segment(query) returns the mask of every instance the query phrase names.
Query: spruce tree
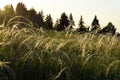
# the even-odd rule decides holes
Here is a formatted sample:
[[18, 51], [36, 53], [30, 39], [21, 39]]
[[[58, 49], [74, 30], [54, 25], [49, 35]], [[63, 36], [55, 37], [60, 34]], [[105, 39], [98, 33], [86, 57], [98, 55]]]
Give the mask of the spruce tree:
[[84, 23], [82, 15], [79, 21], [78, 26], [79, 27], [78, 30], [79, 32], [84, 33], [82, 32], [87, 32], [89, 29], [84, 26]]
[[37, 15], [37, 20], [36, 20], [39, 28], [42, 27], [44, 27], [45, 26], [44, 21], [44, 15], [42, 9]]
[[46, 16], [45, 23], [45, 29], [49, 29], [47, 30], [53, 29], [53, 21], [51, 15], [50, 14]]
[[32, 21], [34, 25], [35, 29], [36, 28], [38, 27], [37, 22], [38, 21], [36, 21], [38, 17], [37, 18], [37, 13], [35, 9], [34, 8], [30, 8], [32, 9], [28, 10], [28, 19]]
[[18, 16], [22, 16], [27, 17], [28, 13], [27, 15], [27, 9], [25, 5], [23, 3], [19, 2], [16, 7], [16, 15]]
[[69, 20], [69, 28], [72, 29], [73, 29], [73, 26], [75, 26], [75, 23], [73, 19], [72, 13], [70, 13]]
[[58, 31], [61, 31], [66, 29], [69, 25], [69, 21], [68, 16], [64, 13], [66, 12], [62, 13], [60, 20], [60, 24], [57, 28]]
[[95, 17], [91, 25], [92, 25], [91, 31], [98, 30], [96, 29], [100, 28], [99, 19], [98, 21], [96, 14]]
[[110, 22], [109, 22], [107, 26], [105, 26], [102, 30], [103, 34], [110, 33], [113, 35], [115, 34], [116, 30], [115, 26]]
[[57, 29], [60, 24], [60, 21], [57, 17], [55, 24], [54, 25], [54, 29], [56, 29], [57, 31]]

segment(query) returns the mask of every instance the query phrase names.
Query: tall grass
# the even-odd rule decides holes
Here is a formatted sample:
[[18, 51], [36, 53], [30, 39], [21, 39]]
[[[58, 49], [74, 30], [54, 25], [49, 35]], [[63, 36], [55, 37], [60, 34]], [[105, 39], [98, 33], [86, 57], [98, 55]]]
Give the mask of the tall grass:
[[3, 80], [119, 80], [120, 78], [120, 43], [116, 37], [89, 34], [89, 33], [84, 34], [80, 34], [72, 32], [65, 32], [49, 31], [45, 31], [41, 29], [25, 28], [19, 29], [15, 29], [3, 28], [0, 32], [0, 79]]

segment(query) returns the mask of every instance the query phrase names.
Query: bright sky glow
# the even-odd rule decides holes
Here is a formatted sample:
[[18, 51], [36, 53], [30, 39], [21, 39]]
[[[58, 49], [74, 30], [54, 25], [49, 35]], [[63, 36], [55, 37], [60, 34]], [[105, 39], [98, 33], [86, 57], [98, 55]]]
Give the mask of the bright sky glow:
[[120, 33], [120, 0], [1, 0], [0, 4], [0, 8], [2, 8], [7, 4], [11, 4], [15, 7], [16, 6], [18, 2], [23, 2], [29, 10], [32, 7], [36, 9], [38, 11], [39, 11], [43, 10], [44, 14], [44, 15], [49, 14], [51, 14], [55, 23], [55, 21], [58, 18], [60, 18], [61, 13], [65, 12], [69, 15], [71, 13], [72, 13], [77, 26], [81, 15], [82, 15], [85, 23], [85, 25], [90, 26], [92, 21], [94, 17], [94, 15], [97, 15], [98, 18], [101, 26], [102, 27], [106, 26], [108, 23], [108, 22], [112, 22], [116, 27], [118, 32], [119, 31]]

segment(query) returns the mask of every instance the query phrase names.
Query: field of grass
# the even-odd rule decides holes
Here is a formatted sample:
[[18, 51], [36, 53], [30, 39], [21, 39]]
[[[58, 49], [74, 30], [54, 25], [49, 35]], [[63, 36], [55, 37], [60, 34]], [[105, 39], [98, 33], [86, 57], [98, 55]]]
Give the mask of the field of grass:
[[80, 34], [75, 32], [58, 32], [53, 30], [49, 31], [45, 31], [41, 29], [26, 28], [20, 29], [11, 29], [5, 28], [0, 30], [0, 80], [120, 80], [120, 44], [119, 40], [115, 37], [99, 35], [96, 35], [88, 33], [84, 34]]

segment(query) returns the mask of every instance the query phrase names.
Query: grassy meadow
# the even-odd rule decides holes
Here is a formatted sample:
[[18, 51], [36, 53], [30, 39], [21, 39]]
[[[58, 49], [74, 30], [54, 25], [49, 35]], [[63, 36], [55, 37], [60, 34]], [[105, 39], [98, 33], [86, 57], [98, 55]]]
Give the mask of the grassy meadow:
[[[76, 32], [59, 32], [52, 30], [46, 31], [42, 29], [24, 28], [20, 29], [16, 29], [12, 28], [13, 29], [6, 28], [4, 28], [0, 30], [0, 80], [120, 80], [120, 43], [118, 39], [114, 36], [108, 36], [89, 34], [91, 33], [80, 34]], [[9, 24], [6, 26], [10, 26]], [[30, 24], [31, 25], [26, 25], [28, 26], [32, 25]]]

